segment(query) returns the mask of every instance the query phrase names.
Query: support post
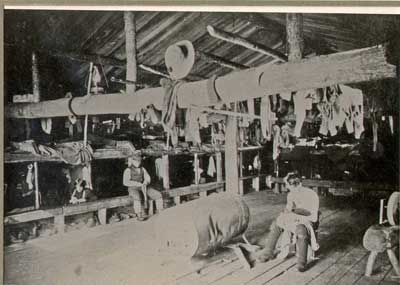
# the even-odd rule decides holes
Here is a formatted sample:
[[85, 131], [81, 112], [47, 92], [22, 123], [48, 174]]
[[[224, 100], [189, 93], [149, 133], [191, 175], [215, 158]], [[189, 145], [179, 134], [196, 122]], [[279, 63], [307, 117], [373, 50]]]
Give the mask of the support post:
[[196, 152], [194, 155], [194, 184], [197, 185], [199, 184], [199, 178], [200, 180], [199, 173], [199, 162], [198, 155]]
[[[134, 12], [124, 11], [125, 35], [125, 39], [126, 57], [127, 63], [126, 76], [126, 80], [130, 81], [137, 82], [137, 69], [136, 46], [136, 29], [135, 16]], [[126, 84], [126, 93], [130, 95], [134, 95], [136, 88], [136, 84]]]
[[238, 125], [237, 118], [232, 116], [228, 116], [227, 121], [226, 130], [225, 161], [226, 185], [226, 191], [233, 194], [239, 194], [239, 163], [237, 149], [238, 151]]
[[40, 83], [38, 65], [38, 61], [36, 53], [33, 52], [32, 55], [32, 82], [33, 92], [34, 102], [39, 102], [40, 100]]
[[168, 154], [163, 154], [162, 158], [163, 172], [164, 176], [163, 177], [163, 187], [165, 190], [169, 190], [170, 189], [169, 164], [169, 158]]
[[107, 222], [107, 208], [102, 208], [104, 209], [99, 209], [98, 211], [98, 215], [99, 221], [101, 225], [105, 225]]
[[244, 180], [242, 179], [243, 177], [243, 152], [241, 151], [239, 151], [239, 183], [239, 195], [243, 195], [244, 193]]
[[62, 214], [60, 215], [56, 215], [54, 218], [54, 224], [56, 229], [59, 235], [60, 234], [64, 234], [65, 232], [65, 224], [64, 215]]
[[[222, 164], [222, 156], [221, 152], [217, 152], [215, 156], [216, 156], [216, 167], [217, 183], [221, 183], [223, 181]], [[217, 192], [223, 192], [223, 189], [217, 189]]]
[[38, 175], [38, 163], [36, 162], [34, 162], [34, 173], [35, 191], [35, 209], [39, 209], [40, 205], [40, 194], [39, 190]]

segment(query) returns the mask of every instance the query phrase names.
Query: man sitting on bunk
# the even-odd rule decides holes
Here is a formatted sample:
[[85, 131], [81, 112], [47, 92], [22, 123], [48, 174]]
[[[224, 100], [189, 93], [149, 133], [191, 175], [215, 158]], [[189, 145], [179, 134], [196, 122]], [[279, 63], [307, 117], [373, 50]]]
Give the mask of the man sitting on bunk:
[[75, 182], [75, 187], [70, 200], [69, 202], [72, 204], [82, 203], [84, 202], [97, 200], [97, 198], [92, 189], [88, 188], [85, 180], [77, 179]]
[[316, 241], [314, 230], [317, 228], [319, 208], [319, 196], [312, 190], [302, 186], [300, 176], [297, 171], [288, 174], [285, 178], [286, 187], [290, 191], [287, 197], [287, 203], [285, 209], [271, 225], [269, 233], [267, 237], [265, 248], [260, 253], [258, 257], [258, 262], [266, 262], [274, 257], [274, 251], [278, 240], [282, 233], [287, 233], [294, 236], [296, 239], [297, 270], [301, 272], [306, 271], [308, 245], [311, 245], [312, 250], [318, 250], [318, 245]]
[[133, 208], [137, 216], [139, 221], [144, 221], [147, 217], [145, 210], [148, 208], [147, 201], [148, 203], [148, 198], [156, 202], [157, 211], [162, 208], [162, 196], [160, 192], [152, 188], [146, 187], [151, 183], [151, 179], [146, 169], [141, 165], [142, 159], [140, 152], [135, 152], [132, 156], [127, 159], [128, 167], [124, 170], [123, 177], [123, 185], [127, 187], [129, 194], [132, 198], [133, 202]]

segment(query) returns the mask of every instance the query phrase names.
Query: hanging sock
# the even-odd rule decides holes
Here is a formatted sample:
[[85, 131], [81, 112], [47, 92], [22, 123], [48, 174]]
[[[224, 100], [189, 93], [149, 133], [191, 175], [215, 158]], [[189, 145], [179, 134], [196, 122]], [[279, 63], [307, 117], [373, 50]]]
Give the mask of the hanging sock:
[[52, 119], [50, 118], [42, 118], [41, 121], [41, 126], [43, 131], [47, 134], [51, 134], [52, 126]]
[[390, 116], [388, 117], [390, 129], [392, 136], [394, 134], [393, 123], [393, 116]]

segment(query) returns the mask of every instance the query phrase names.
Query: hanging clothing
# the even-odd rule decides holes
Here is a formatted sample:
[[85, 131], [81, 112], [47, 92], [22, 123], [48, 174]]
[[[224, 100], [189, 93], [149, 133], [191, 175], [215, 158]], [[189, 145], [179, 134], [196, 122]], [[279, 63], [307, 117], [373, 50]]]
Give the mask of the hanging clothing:
[[272, 156], [273, 160], [276, 160], [278, 158], [280, 151], [279, 147], [281, 142], [280, 141], [281, 137], [280, 132], [280, 128], [278, 125], [274, 125], [273, 128], [273, 152]]
[[146, 119], [150, 121], [154, 124], [157, 124], [161, 122], [161, 112], [155, 109], [153, 105], [148, 105], [146, 111]]
[[215, 177], [214, 176], [216, 172], [216, 169], [214, 159], [212, 155], [211, 155], [209, 159], [208, 167], [207, 171], [207, 175], [211, 177]]
[[291, 101], [291, 98], [292, 92], [284, 92], [279, 94], [281, 99], [288, 101]]
[[178, 81], [174, 82], [170, 80], [166, 79], [162, 79], [160, 82], [164, 89], [164, 96], [162, 114], [162, 124], [165, 130], [171, 138], [172, 146], [176, 146], [178, 142], [178, 138], [175, 127], [176, 118], [177, 104], [177, 91], [182, 82]]
[[253, 162], [253, 164], [252, 165], [254, 170], [256, 170], [260, 171], [261, 169], [261, 161], [259, 156], [258, 154], [254, 157]]
[[85, 181], [88, 188], [93, 189], [92, 184], [91, 167], [90, 163], [82, 168], [82, 180]]
[[254, 115], [255, 113], [254, 99], [250, 99], [248, 100], [247, 101], [248, 112], [250, 115]]
[[393, 116], [390, 116], [388, 117], [390, 129], [392, 136], [394, 134], [393, 123]]
[[188, 142], [192, 142], [197, 144], [201, 144], [200, 131], [199, 123], [198, 120], [200, 116], [201, 112], [197, 109], [188, 108], [186, 111], [185, 134], [185, 141]]
[[162, 158], [157, 158], [155, 161], [155, 169], [156, 175], [160, 180], [163, 179], [164, 175], [164, 170]]
[[302, 126], [306, 115], [306, 100], [305, 98], [307, 94], [307, 91], [299, 91], [293, 96], [294, 106], [294, 113], [296, 116], [296, 123], [294, 133], [293, 135], [296, 137], [300, 137], [301, 133]]
[[42, 118], [41, 121], [41, 126], [43, 131], [47, 134], [51, 134], [52, 126], [52, 119], [50, 118]]
[[272, 113], [271, 109], [270, 100], [269, 96], [263, 96], [261, 100], [260, 110], [261, 122], [261, 129], [263, 138], [269, 141], [271, 140], [272, 130], [272, 126], [273, 122], [271, 119], [271, 113]]

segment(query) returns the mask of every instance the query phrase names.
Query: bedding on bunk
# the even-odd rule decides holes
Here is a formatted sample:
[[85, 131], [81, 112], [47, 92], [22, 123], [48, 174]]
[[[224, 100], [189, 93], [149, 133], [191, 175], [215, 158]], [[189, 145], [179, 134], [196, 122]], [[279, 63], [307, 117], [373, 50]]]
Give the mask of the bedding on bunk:
[[26, 152], [45, 157], [55, 157], [59, 158], [67, 164], [76, 165], [84, 164], [90, 162], [93, 158], [93, 148], [89, 145], [84, 146], [83, 142], [79, 141], [73, 142], [58, 143], [51, 146], [37, 144], [32, 140], [28, 140], [21, 142], [11, 142], [12, 147], [15, 151]]

